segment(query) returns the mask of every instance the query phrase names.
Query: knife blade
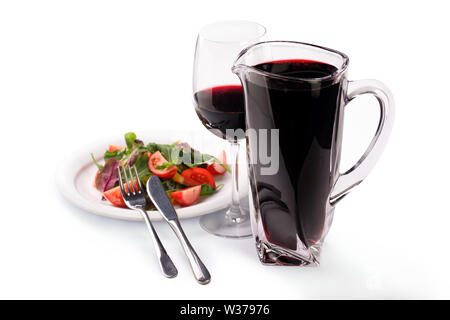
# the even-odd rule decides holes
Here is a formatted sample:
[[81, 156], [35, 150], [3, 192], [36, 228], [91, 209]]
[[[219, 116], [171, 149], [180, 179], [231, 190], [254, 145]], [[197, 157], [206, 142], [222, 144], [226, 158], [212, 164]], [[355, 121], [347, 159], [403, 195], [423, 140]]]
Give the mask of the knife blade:
[[156, 176], [151, 176], [147, 183], [147, 192], [156, 207], [166, 221], [174, 220], [178, 219], [177, 214], [161, 183], [160, 179]]

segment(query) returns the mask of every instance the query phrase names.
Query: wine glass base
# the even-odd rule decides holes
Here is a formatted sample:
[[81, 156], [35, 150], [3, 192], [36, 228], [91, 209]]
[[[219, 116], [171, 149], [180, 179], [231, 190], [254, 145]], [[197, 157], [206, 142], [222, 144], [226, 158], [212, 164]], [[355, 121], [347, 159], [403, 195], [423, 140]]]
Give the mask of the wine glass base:
[[251, 227], [250, 220], [248, 215], [246, 215], [241, 218], [237, 220], [229, 218], [226, 214], [228, 209], [223, 210], [212, 214], [205, 215], [200, 218], [200, 224], [203, 229], [208, 232], [217, 236], [225, 237], [230, 238], [243, 238], [252, 236], [252, 232]]

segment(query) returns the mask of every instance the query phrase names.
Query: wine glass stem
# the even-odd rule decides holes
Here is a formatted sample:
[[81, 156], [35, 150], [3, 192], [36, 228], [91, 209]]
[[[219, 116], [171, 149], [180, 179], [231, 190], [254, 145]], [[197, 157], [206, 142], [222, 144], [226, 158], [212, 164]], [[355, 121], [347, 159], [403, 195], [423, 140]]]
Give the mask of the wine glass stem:
[[230, 141], [231, 161], [232, 187], [232, 200], [230, 208], [227, 212], [227, 217], [234, 220], [238, 220], [244, 217], [241, 212], [240, 207], [239, 182], [239, 169], [238, 171], [239, 163], [239, 151], [240, 145], [238, 140]]

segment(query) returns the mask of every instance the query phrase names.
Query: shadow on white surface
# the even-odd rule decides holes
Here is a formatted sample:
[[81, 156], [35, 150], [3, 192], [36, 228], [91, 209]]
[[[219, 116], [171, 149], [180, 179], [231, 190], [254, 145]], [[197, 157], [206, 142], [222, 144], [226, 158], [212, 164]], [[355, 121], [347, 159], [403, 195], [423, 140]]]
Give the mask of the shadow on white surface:
[[[166, 280], [161, 276], [153, 254], [153, 247], [144, 224], [139, 222], [121, 221], [95, 215], [83, 211], [65, 202], [60, 196], [60, 201], [64, 201], [68, 218], [79, 222], [83, 229], [99, 235], [95, 243], [80, 243], [80, 246], [97, 246], [95, 250], [101, 251], [93, 262], [103, 267], [111, 260], [117, 263], [109, 266], [105, 274], [114, 274], [115, 283], [131, 282], [133, 291], [123, 292], [119, 285], [115, 291], [104, 292], [104, 288], [94, 288], [85, 296], [100, 297], [201, 299], [308, 299], [312, 298], [333, 299], [365, 299], [369, 298], [380, 299], [413, 298], [418, 296], [409, 292], [408, 287], [397, 287], [395, 279], [389, 279], [400, 271], [393, 266], [376, 270], [381, 263], [372, 262], [369, 267], [365, 264], [343, 245], [342, 241], [331, 232], [330, 236], [323, 249], [321, 267], [288, 267], [264, 266], [258, 261], [252, 238], [238, 240], [215, 237], [205, 232], [198, 223], [198, 218], [186, 219], [181, 222], [191, 242], [211, 272], [213, 281], [206, 287], [197, 286], [194, 281], [183, 252], [174, 234], [165, 222], [156, 222], [155, 226], [166, 248], [180, 271], [176, 279]], [[157, 292], [145, 290], [146, 283], [152, 283], [158, 287]], [[134, 282], [135, 273], [141, 274], [142, 282]], [[83, 259], [82, 250], [78, 254], [77, 259]], [[125, 255], [130, 260], [123, 260], [119, 255]], [[425, 287], [422, 295], [427, 296]]]

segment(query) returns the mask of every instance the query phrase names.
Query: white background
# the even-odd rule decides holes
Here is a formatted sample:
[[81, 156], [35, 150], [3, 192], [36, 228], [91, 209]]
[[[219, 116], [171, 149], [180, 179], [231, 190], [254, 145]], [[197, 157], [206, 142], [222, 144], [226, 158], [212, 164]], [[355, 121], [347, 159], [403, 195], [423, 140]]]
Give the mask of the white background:
[[[450, 213], [448, 208], [450, 119], [449, 86], [449, 11], [444, 1], [213, 1], [0, 1], [0, 130], [1, 134], [0, 281], [0, 298], [79, 298], [208, 299], [399, 298], [450, 298], [449, 253]], [[393, 91], [396, 101], [396, 121], [390, 142], [376, 168], [361, 186], [340, 203], [322, 254], [322, 265], [317, 268], [262, 267], [257, 258], [252, 239], [226, 240], [209, 235], [200, 228], [197, 219], [183, 221], [186, 232], [211, 271], [213, 279], [208, 286], [200, 286], [194, 281], [180, 247], [166, 224], [158, 223], [157, 228], [179, 269], [179, 277], [170, 281], [160, 275], [144, 224], [111, 220], [84, 212], [65, 202], [54, 185], [54, 170], [60, 158], [102, 136], [121, 135], [126, 131], [165, 128], [202, 128], [191, 105], [192, 62], [197, 31], [205, 23], [224, 19], [244, 19], [258, 21], [267, 27], [269, 38], [310, 42], [340, 50], [350, 56], [350, 79], [373, 78], [381, 80]], [[366, 147], [375, 129], [378, 110], [373, 98], [359, 98], [347, 108], [342, 169], [350, 167]]]

